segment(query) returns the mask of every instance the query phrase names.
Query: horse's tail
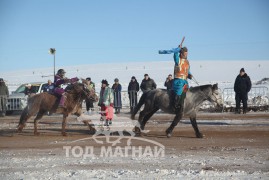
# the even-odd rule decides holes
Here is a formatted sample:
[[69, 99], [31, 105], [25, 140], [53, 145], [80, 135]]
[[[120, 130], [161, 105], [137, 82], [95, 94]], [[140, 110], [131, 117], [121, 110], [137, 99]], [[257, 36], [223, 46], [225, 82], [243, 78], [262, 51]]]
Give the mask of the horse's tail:
[[40, 94], [39, 94], [37, 95], [36, 95], [28, 99], [28, 102], [26, 107], [24, 108], [20, 117], [20, 120], [18, 126], [18, 131], [20, 132], [24, 128], [27, 121], [30, 117], [34, 115], [39, 111], [41, 103], [42, 102]]
[[25, 124], [29, 118], [27, 118], [28, 112], [28, 110], [29, 106], [27, 105], [23, 110], [21, 116], [20, 115], [20, 120], [18, 126], [18, 131], [22, 131], [22, 130], [25, 126]]
[[143, 93], [143, 94], [140, 99], [138, 103], [135, 107], [131, 115], [131, 119], [133, 119], [134, 121], [136, 113], [138, 112], [141, 107], [145, 102], [147, 95], [147, 93]]

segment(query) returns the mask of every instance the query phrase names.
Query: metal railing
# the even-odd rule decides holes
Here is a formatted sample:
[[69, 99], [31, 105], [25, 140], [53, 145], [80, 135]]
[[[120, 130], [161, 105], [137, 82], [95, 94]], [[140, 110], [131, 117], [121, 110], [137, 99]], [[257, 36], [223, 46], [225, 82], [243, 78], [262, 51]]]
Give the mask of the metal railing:
[[[136, 106], [139, 100], [143, 93], [142, 91], [137, 91], [139, 92], [133, 91], [123, 91], [119, 92], [114, 92], [114, 107], [117, 108], [132, 108]], [[98, 91], [97, 94], [100, 98], [100, 95]]]
[[[250, 107], [254, 107], [265, 106], [265, 107], [269, 105], [269, 94], [268, 87], [264, 86], [255, 86], [254, 88], [253, 86], [248, 94], [248, 106]], [[235, 99], [235, 95], [234, 88], [224, 88], [222, 92], [223, 106], [223, 110], [224, 112], [224, 108], [235, 108], [236, 104]]]
[[6, 111], [7, 109], [7, 99], [8, 99], [7, 95], [0, 95], [0, 112]]

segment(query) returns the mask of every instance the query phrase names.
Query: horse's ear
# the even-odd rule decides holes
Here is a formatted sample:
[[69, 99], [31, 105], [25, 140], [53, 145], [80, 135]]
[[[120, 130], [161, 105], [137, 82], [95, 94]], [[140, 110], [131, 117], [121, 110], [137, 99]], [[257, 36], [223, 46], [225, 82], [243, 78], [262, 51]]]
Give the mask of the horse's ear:
[[217, 90], [218, 88], [218, 83], [217, 83], [213, 85], [213, 90]]

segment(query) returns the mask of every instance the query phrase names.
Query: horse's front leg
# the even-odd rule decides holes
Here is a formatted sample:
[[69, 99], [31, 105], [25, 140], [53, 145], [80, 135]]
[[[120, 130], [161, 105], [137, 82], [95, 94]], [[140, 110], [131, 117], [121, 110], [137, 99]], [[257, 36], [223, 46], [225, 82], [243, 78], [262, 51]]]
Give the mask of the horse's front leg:
[[172, 135], [172, 132], [174, 128], [178, 123], [181, 119], [183, 115], [183, 108], [181, 108], [179, 112], [178, 111], [173, 121], [170, 126], [166, 131], [167, 136], [169, 139]]
[[195, 132], [197, 138], [203, 138], [203, 134], [199, 131], [196, 120], [196, 117], [190, 117], [190, 120], [193, 128]]
[[145, 125], [144, 123], [144, 125], [142, 124], [143, 122], [144, 117], [148, 114], [146, 113], [147, 111], [145, 106], [144, 110], [143, 110], [140, 112], [137, 125], [135, 126], [133, 131], [135, 132], [137, 136], [140, 136], [141, 134], [141, 130], [143, 130]]
[[37, 127], [38, 121], [37, 119], [34, 119], [34, 135], [39, 135], [41, 134], [37, 131]]
[[62, 134], [63, 136], [67, 136], [67, 133], [65, 131], [66, 127], [66, 123], [68, 115], [69, 114], [64, 113], [63, 115], [62, 128]]
[[144, 130], [145, 125], [147, 122], [153, 115], [155, 113], [159, 110], [159, 108], [155, 108], [146, 115], [144, 117], [142, 121], [141, 123], [140, 121], [141, 126], [141, 129]]

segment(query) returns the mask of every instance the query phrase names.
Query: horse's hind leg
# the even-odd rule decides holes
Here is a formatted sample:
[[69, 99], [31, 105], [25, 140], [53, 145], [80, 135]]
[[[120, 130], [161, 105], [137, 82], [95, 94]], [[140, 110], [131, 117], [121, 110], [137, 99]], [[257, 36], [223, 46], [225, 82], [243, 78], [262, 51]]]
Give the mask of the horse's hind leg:
[[90, 130], [90, 134], [95, 134], [96, 133], [96, 129], [88, 122], [90, 121], [85, 121], [87, 120], [83, 121], [84, 124], [89, 127]]
[[37, 132], [37, 128], [38, 120], [42, 118], [43, 116], [47, 111], [41, 110], [40, 110], [34, 120], [34, 135], [39, 135], [38, 130]]
[[17, 131], [20, 132], [22, 132], [23, 127], [24, 128], [27, 121], [30, 117], [34, 115], [37, 111], [34, 107], [32, 110], [29, 106], [30, 105], [27, 105], [22, 112], [21, 117], [20, 115], [20, 120], [19, 122]]
[[154, 108], [151, 112], [145, 115], [141, 123], [140, 124], [141, 129], [144, 130], [145, 125], [150, 118], [151, 118], [153, 114], [159, 110], [159, 108]]
[[199, 131], [196, 120], [196, 117], [192, 118], [194, 117], [191, 117], [190, 120], [193, 128], [195, 132], [197, 138], [203, 138], [203, 134]]
[[68, 116], [69, 115], [64, 113], [63, 115], [62, 128], [62, 134], [63, 136], [67, 136], [67, 135], [65, 131], [66, 127], [66, 121]]

